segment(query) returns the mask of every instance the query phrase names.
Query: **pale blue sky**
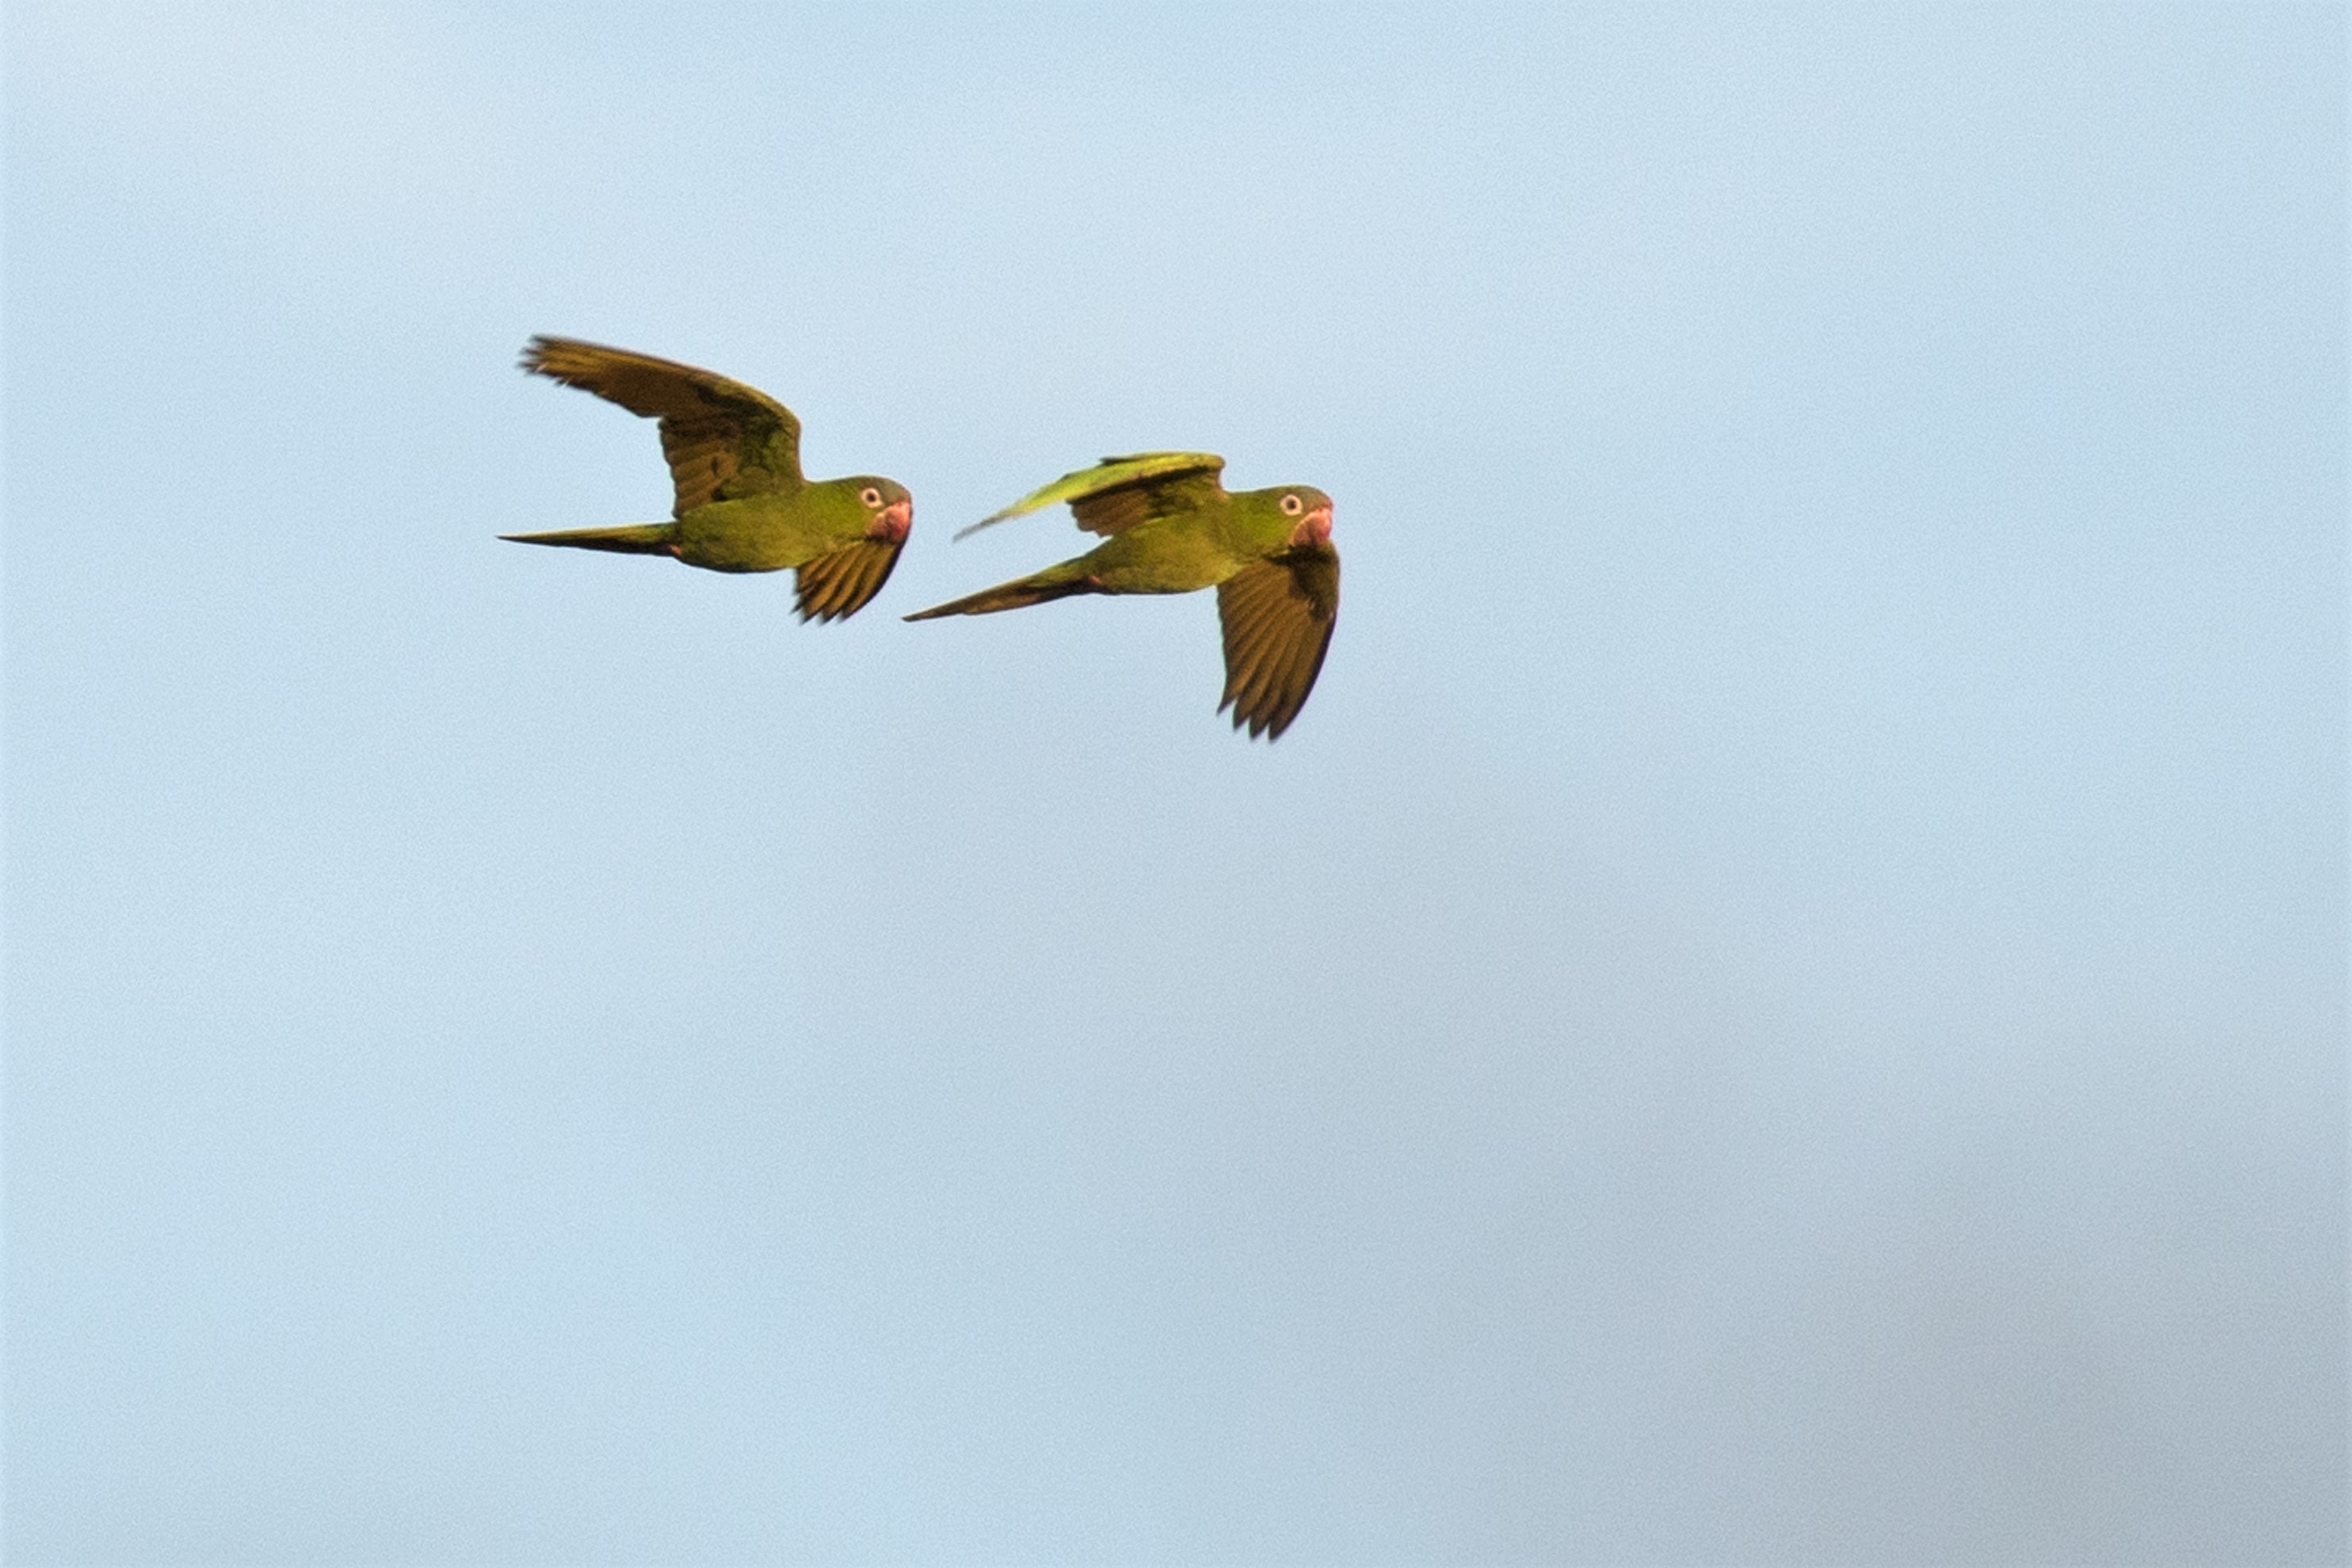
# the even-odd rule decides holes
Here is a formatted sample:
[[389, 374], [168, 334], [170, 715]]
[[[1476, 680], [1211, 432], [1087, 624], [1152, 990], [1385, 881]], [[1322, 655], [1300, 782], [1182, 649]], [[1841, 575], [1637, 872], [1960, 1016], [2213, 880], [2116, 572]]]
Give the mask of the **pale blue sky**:
[[[1261, 9], [121, 6], [73, 0], [6, 11], [6, 1547], [20, 1563], [2301, 1562], [2346, 1551], [2346, 23], [2338, 6]], [[949, 545], [951, 530], [1097, 453], [1215, 449], [1237, 485], [1312, 482], [1335, 495], [1346, 607], [1319, 690], [1278, 747], [1226, 730], [1210, 600], [1097, 601], [914, 627], [898, 615], [1076, 551], [1059, 515]], [[845, 626], [797, 626], [786, 581], [513, 548], [493, 534], [658, 517], [668, 494], [650, 426], [512, 368], [533, 331], [581, 334], [722, 369], [797, 408], [813, 473], [887, 472], [917, 496], [917, 535], [883, 597]]]

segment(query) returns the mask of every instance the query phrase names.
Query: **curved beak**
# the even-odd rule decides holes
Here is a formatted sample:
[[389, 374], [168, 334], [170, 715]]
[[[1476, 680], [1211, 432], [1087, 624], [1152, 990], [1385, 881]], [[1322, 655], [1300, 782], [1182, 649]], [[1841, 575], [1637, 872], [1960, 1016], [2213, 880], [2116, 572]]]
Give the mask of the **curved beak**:
[[1332, 510], [1328, 506], [1316, 507], [1304, 515], [1294, 528], [1292, 543], [1297, 546], [1319, 545], [1328, 543], [1331, 532]]
[[867, 538], [894, 543], [905, 541], [911, 530], [911, 499], [902, 499], [893, 502], [876, 516], [867, 531]]

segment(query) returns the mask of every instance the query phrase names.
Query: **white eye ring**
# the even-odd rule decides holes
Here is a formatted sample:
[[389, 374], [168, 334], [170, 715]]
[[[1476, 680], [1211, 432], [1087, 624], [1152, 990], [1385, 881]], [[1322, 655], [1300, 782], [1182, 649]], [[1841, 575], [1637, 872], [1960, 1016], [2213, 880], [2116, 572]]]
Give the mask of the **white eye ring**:
[[877, 487], [867, 486], [860, 493], [861, 503], [870, 507], [879, 507], [882, 503], [881, 494]]
[[1304, 510], [1304, 503], [1297, 494], [1286, 494], [1279, 502], [1280, 509], [1286, 515], [1297, 517]]

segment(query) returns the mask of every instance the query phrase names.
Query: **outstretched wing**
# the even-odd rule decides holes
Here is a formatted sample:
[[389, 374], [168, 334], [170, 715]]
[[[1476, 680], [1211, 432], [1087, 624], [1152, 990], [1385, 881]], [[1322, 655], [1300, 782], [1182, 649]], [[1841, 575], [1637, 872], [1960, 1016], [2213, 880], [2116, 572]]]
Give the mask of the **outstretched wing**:
[[642, 416], [658, 418], [660, 436], [675, 485], [674, 517], [715, 500], [795, 490], [804, 483], [799, 461], [800, 422], [789, 409], [754, 388], [693, 366], [576, 340], [537, 335], [527, 345], [520, 362], [522, 369], [594, 393]]
[[1318, 678], [1333, 633], [1339, 602], [1339, 562], [1337, 551], [1327, 543], [1295, 547], [1242, 570], [1219, 586], [1218, 593], [1227, 679], [1220, 711], [1231, 706], [1236, 729], [1246, 724], [1251, 737], [1279, 737], [1297, 715]]
[[1222, 495], [1222, 456], [1202, 453], [1160, 452], [1106, 458], [1095, 467], [1073, 472], [954, 535], [958, 539], [1000, 522], [1063, 502], [1070, 503], [1078, 528], [1107, 536], [1150, 518], [1194, 508]]
[[801, 565], [796, 571], [797, 608], [801, 619], [825, 622], [849, 617], [869, 601], [886, 583], [903, 549], [905, 540], [868, 537], [821, 555]]

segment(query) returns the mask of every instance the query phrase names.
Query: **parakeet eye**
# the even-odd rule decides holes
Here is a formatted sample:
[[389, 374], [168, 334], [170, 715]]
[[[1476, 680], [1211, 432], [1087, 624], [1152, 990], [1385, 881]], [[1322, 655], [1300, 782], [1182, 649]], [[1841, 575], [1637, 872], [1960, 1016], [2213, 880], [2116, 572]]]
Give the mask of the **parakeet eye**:
[[1284, 514], [1296, 517], [1304, 510], [1304, 503], [1297, 494], [1285, 494], [1278, 504]]
[[860, 502], [870, 508], [881, 507], [882, 501], [879, 490], [873, 486], [866, 486], [860, 494]]

